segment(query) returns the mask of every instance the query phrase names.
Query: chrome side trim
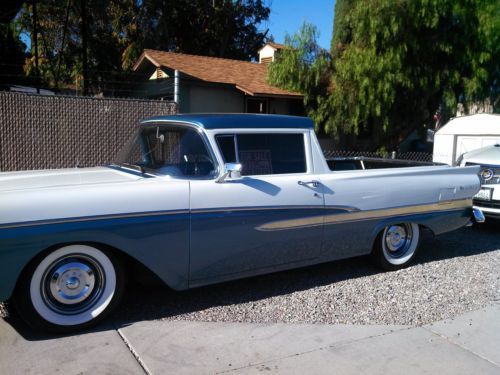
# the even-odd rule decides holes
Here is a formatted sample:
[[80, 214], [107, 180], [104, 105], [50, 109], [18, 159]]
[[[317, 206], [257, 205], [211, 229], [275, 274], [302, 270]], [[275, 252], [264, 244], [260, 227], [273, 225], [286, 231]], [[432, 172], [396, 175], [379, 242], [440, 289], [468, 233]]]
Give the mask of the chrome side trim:
[[402, 206], [392, 208], [361, 211], [345, 217], [345, 214], [335, 215], [327, 215], [325, 218], [325, 224], [330, 224], [340, 222], [353, 222], [357, 221], [390, 217], [394, 216], [409, 215], [414, 214], [446, 211], [466, 208], [467, 207], [472, 207], [472, 199], [462, 199], [460, 200], [442, 201], [438, 203]]
[[[298, 205], [296, 206], [273, 206], [237, 207], [222, 207], [206, 209], [186, 210], [177, 210], [146, 212], [126, 213], [78, 217], [61, 218], [23, 222], [3, 224], [0, 224], [0, 229], [9, 229], [13, 228], [66, 223], [84, 222], [89, 221], [140, 217], [161, 216], [166, 215], [187, 214], [191, 213], [195, 214], [200, 213], [223, 213], [239, 211], [281, 210], [308, 209], [316, 209], [321, 210], [325, 207], [319, 205], [315, 206], [302, 206]], [[347, 211], [353, 211], [360, 210], [354, 207], [342, 206], [330, 206], [326, 208], [341, 209]]]
[[417, 205], [412, 205], [396, 207], [385, 209], [378, 209], [362, 211], [356, 211], [328, 214], [321, 216], [278, 221], [266, 223], [256, 228], [256, 230], [263, 231], [271, 231], [286, 230], [316, 226], [321, 225], [326, 225], [356, 222], [360, 221], [380, 219], [397, 216], [404, 216], [416, 214], [440, 212], [453, 211], [463, 209], [468, 207], [472, 207], [472, 199], [463, 199], [437, 203]]
[[133, 213], [127, 213], [103, 215], [81, 217], [63, 218], [43, 220], [15, 223], [4, 224], [0, 224], [0, 229], [9, 229], [21, 227], [26, 227], [44, 225], [68, 223], [84, 222], [100, 220], [119, 219], [124, 218], [145, 217], [160, 216], [182, 214], [188, 214], [190, 210], [174, 210], [170, 211], [141, 212]]
[[419, 213], [446, 211], [472, 207], [472, 199], [462, 199], [430, 204], [402, 206], [392, 208], [369, 210], [363, 211], [358, 208], [349, 206], [328, 206], [324, 207], [319, 205], [261, 206], [241, 207], [223, 207], [191, 210], [171, 210], [148, 212], [122, 213], [81, 217], [74, 217], [42, 220], [4, 224], [0, 224], [0, 229], [6, 229], [44, 225], [81, 222], [115, 219], [141, 217], [148, 217], [183, 214], [214, 213], [223, 213], [239, 211], [256, 211], [313, 209], [326, 211], [331, 210], [342, 211], [339, 213], [328, 214], [327, 212], [310, 217], [272, 222], [264, 224], [256, 228], [258, 230], [283, 230], [305, 226], [342, 223]]
[[288, 205], [286, 206], [259, 206], [237, 207], [224, 207], [212, 208], [198, 209], [192, 210], [192, 213], [212, 213], [223, 212], [246, 211], [252, 211], [285, 210], [312, 209], [316, 209], [320, 210], [329, 209], [343, 210], [344, 211], [353, 212], [360, 211], [357, 207], [343, 206], [329, 206], [325, 207], [321, 205]]

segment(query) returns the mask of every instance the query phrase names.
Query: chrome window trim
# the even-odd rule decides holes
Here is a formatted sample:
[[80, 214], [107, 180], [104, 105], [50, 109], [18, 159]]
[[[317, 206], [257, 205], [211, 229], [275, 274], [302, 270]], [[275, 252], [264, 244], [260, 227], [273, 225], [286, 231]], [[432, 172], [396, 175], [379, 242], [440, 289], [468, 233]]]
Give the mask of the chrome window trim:
[[184, 126], [194, 130], [199, 134], [214, 164], [215, 169], [210, 176], [202, 176], [198, 177], [194, 176], [171, 176], [158, 173], [153, 169], [146, 168], [147, 172], [157, 177], [164, 177], [168, 176], [173, 179], [182, 180], [216, 180], [221, 174], [222, 168], [219, 160], [214, 152], [207, 133], [204, 128], [191, 122], [187, 122], [170, 120], [161, 120], [159, 121], [146, 121], [142, 122], [139, 131], [144, 128], [159, 126], [168, 126], [169, 124], [176, 125], [181, 127]]
[[[244, 129], [240, 128], [232, 128], [230, 129], [212, 129], [207, 131], [213, 140], [214, 146], [220, 156], [223, 164], [224, 162], [224, 158], [217, 142], [216, 137], [219, 136], [235, 136], [235, 151], [238, 152], [237, 139], [237, 134], [299, 134], [303, 136], [304, 155], [306, 160], [306, 171], [302, 172], [277, 174], [247, 175], [243, 176], [244, 179], [245, 177], [254, 178], [296, 176], [304, 175], [313, 173], [312, 149], [310, 144], [311, 140], [310, 134], [308, 129], [264, 129], [248, 128]], [[236, 155], [237, 163], [239, 163], [239, 157], [237, 152]]]

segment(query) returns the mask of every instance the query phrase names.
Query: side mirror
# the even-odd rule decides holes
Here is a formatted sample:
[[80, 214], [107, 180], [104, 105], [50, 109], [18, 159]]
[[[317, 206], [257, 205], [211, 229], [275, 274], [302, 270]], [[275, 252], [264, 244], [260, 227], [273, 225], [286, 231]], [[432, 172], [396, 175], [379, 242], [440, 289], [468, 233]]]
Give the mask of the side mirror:
[[227, 180], [236, 180], [241, 178], [242, 176], [241, 175], [242, 165], [238, 163], [226, 163], [224, 167], [224, 172], [216, 181], [217, 183], [221, 183]]

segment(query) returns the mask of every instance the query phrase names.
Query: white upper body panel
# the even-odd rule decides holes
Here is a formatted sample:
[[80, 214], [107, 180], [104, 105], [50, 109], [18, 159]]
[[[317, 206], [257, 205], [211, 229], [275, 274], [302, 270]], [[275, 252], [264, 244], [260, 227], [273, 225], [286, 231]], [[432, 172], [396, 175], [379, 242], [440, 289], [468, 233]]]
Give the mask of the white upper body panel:
[[0, 173], [0, 213], [7, 213], [0, 216], [0, 224], [17, 223], [58, 219], [69, 219], [83, 217], [91, 217], [105, 215], [114, 215], [181, 210], [189, 210], [189, 184], [187, 180], [174, 179], [167, 176], [143, 177], [124, 171], [118, 171], [111, 168], [103, 167], [98, 168], [62, 170], [60, 175], [55, 170], [8, 173]]
[[140, 177], [117, 169], [113, 169], [105, 167], [99, 167], [95, 168], [81, 168], [63, 169], [10, 172], [0, 173], [0, 192], [4, 192], [14, 190], [21, 190], [38, 189], [59, 187], [62, 188], [76, 185], [103, 184], [109, 184], [129, 182], [140, 179]]
[[[312, 129], [280, 128], [256, 129], [248, 128], [204, 129], [198, 131], [204, 136], [217, 165], [220, 175], [207, 178], [188, 178], [149, 173], [109, 167], [0, 173], [0, 225], [5, 224], [68, 218], [170, 211], [184, 211], [236, 207], [291, 206], [306, 206], [329, 205], [353, 207], [360, 210], [365, 210], [433, 203], [462, 199], [469, 199], [479, 190], [479, 181], [476, 175], [477, 168], [452, 168], [441, 166], [396, 168], [331, 172]], [[214, 136], [223, 133], [227, 134], [262, 133], [303, 133], [307, 168], [304, 173], [273, 175], [246, 176], [236, 182], [216, 182], [224, 169], [224, 161]], [[310, 189], [316, 180], [322, 184], [322, 189]]]

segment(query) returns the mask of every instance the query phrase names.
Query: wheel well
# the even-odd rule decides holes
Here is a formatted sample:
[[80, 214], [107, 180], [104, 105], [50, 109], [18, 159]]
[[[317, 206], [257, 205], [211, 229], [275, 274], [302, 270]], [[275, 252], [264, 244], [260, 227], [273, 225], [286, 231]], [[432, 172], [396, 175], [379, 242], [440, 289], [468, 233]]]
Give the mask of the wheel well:
[[[410, 223], [414, 223], [418, 225], [421, 235], [424, 233], [428, 233], [433, 236], [435, 235], [432, 229], [427, 226], [417, 222], [408, 222]], [[372, 246], [372, 251], [374, 250], [377, 244], [377, 242], [380, 238], [384, 230], [387, 226], [388, 225], [382, 226], [384, 227], [379, 228], [374, 237], [373, 243]], [[401, 221], [402, 224], [405, 221]]]
[[41, 251], [28, 262], [22, 270], [16, 282], [16, 290], [20, 281], [25, 275], [28, 270], [36, 263], [48, 254], [57, 249], [65, 246], [74, 245], [87, 245], [109, 253], [120, 260], [123, 265], [126, 276], [127, 279], [132, 277], [142, 284], [148, 285], [151, 284], [161, 284], [166, 285], [156, 274], [139, 261], [123, 251], [115, 247], [105, 244], [97, 242], [81, 241], [74, 241], [55, 244]]
[[110, 253], [114, 256], [120, 259], [123, 264], [127, 278], [133, 278], [140, 283], [148, 285], [151, 284], [164, 284], [157, 275], [148, 268], [141, 262], [118, 248], [109, 245], [96, 242], [79, 242], [79, 244], [82, 244], [95, 247], [99, 249]]

